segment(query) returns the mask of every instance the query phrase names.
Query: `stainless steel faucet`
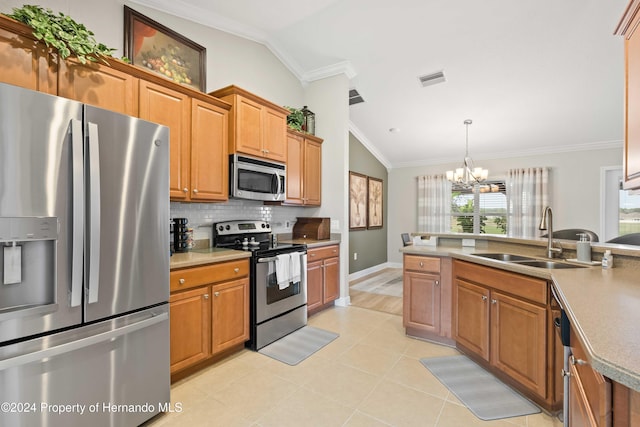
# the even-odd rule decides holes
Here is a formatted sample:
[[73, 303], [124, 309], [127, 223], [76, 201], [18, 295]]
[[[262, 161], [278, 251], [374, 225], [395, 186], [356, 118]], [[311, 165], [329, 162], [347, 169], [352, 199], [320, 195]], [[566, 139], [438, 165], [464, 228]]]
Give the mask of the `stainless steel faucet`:
[[543, 210], [541, 222], [539, 226], [539, 230], [547, 230], [548, 234], [547, 251], [547, 258], [554, 258], [554, 254], [561, 254], [563, 249], [559, 247], [557, 248], [553, 247], [553, 216], [551, 207], [547, 206]]

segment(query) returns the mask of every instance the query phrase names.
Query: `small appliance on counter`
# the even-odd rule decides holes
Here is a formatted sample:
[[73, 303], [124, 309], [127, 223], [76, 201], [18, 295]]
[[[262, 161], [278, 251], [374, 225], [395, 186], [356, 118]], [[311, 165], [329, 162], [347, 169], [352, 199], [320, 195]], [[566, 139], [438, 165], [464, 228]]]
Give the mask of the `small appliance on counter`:
[[298, 217], [292, 231], [292, 239], [328, 240], [330, 237], [330, 218], [310, 217]]
[[188, 220], [187, 218], [174, 218], [173, 221], [174, 248], [175, 253], [181, 253], [189, 251], [189, 246], [188, 242], [189, 238], [189, 230], [187, 226]]

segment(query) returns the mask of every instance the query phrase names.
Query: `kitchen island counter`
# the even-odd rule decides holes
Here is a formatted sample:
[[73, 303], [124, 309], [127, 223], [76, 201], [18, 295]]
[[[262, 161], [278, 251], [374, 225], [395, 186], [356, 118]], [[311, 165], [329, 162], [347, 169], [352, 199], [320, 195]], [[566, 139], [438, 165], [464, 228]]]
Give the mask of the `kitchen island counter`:
[[[640, 393], [640, 335], [637, 330], [640, 323], [640, 283], [637, 278], [640, 268], [640, 249], [621, 245], [616, 252], [616, 245], [606, 245], [619, 255], [624, 254], [624, 259], [617, 257], [615, 268], [603, 270], [600, 266], [565, 269], [549, 269], [532, 267], [480, 257], [473, 254], [502, 252], [543, 258], [546, 240], [536, 239], [529, 241], [517, 239], [510, 243], [508, 239], [486, 237], [476, 240], [476, 247], [448, 246], [408, 246], [399, 250], [403, 253], [430, 256], [446, 256], [549, 280], [585, 348], [591, 366], [603, 375]], [[562, 244], [568, 248], [576, 243]]]

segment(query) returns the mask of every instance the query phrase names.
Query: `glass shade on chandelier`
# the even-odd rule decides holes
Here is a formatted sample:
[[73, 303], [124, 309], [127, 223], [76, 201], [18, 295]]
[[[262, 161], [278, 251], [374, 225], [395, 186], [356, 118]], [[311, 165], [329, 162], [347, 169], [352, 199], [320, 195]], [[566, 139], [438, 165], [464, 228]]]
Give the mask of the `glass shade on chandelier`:
[[466, 128], [466, 146], [465, 155], [462, 167], [452, 170], [446, 171], [446, 178], [456, 186], [464, 188], [468, 188], [472, 187], [476, 184], [480, 183], [487, 179], [488, 175], [488, 170], [480, 167], [474, 167], [472, 159], [468, 156], [468, 126], [472, 124], [472, 120], [468, 119], [464, 121]]

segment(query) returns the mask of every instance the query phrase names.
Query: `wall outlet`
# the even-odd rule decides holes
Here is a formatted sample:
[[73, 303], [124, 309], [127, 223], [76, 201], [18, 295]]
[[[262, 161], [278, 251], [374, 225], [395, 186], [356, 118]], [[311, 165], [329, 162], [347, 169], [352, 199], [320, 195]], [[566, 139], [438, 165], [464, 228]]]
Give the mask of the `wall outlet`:
[[330, 227], [332, 231], [340, 231], [340, 224], [339, 220], [335, 219], [332, 219], [330, 222]]
[[353, 259], [356, 260], [357, 260], [358, 254], [359, 253], [354, 252], [353, 255]]

